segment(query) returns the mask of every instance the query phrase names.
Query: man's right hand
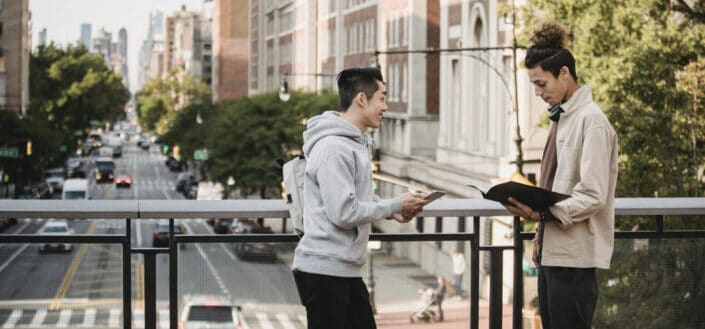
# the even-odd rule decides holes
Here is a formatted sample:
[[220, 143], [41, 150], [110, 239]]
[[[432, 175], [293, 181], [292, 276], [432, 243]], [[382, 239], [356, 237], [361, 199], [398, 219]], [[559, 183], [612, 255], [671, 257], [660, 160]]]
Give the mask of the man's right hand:
[[400, 197], [402, 204], [401, 215], [405, 218], [413, 218], [417, 214], [422, 211], [423, 206], [424, 206], [430, 202], [430, 200], [426, 200], [423, 193], [403, 193]]

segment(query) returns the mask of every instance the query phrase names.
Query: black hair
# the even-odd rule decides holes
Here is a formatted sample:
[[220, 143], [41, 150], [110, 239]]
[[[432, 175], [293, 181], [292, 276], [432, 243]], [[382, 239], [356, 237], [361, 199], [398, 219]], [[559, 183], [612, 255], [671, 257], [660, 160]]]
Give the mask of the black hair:
[[545, 22], [537, 27], [531, 38], [532, 46], [527, 50], [525, 58], [525, 65], [529, 70], [539, 65], [543, 71], [549, 71], [557, 78], [562, 67], [565, 65], [576, 82], [578, 81], [575, 65], [575, 59], [570, 51], [564, 47], [567, 40], [567, 32], [563, 26], [555, 22]]
[[383, 82], [383, 77], [381, 72], [378, 68], [370, 67], [357, 67], [355, 68], [349, 68], [342, 71], [337, 75], [337, 81], [340, 99], [340, 111], [344, 112], [349, 108], [352, 103], [353, 99], [358, 93], [363, 92], [370, 100], [379, 87], [376, 81]]

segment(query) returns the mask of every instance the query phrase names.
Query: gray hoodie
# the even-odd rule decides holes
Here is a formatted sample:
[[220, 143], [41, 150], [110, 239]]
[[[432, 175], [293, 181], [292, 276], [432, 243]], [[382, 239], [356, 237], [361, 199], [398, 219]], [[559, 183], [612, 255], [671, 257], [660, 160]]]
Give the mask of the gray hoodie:
[[349, 122], [341, 118], [339, 112], [329, 111], [310, 119], [305, 132], [303, 150], [307, 160], [304, 181], [304, 208], [303, 213], [305, 234], [299, 242], [296, 249], [292, 269], [310, 273], [342, 277], [362, 277], [361, 268], [367, 259], [367, 244], [373, 221], [383, 219], [401, 211], [401, 202], [399, 198], [382, 200], [373, 193], [370, 154], [371, 138]]

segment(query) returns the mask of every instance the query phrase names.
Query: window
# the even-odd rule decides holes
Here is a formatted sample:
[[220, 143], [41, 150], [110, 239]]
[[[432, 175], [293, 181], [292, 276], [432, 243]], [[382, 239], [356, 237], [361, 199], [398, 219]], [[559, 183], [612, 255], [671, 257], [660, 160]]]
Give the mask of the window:
[[401, 101], [406, 103], [408, 100], [409, 83], [408, 72], [408, 62], [404, 63], [404, 64], [402, 68], [403, 86], [401, 92]]

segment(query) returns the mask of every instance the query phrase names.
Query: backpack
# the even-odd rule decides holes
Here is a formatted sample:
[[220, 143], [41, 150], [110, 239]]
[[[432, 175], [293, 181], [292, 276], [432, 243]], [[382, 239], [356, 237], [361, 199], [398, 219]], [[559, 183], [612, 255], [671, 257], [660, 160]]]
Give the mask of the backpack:
[[286, 202], [288, 206], [291, 220], [292, 220], [294, 231], [300, 238], [304, 234], [303, 215], [303, 187], [304, 181], [306, 160], [304, 155], [299, 155], [284, 164], [282, 168], [283, 181], [286, 194]]

